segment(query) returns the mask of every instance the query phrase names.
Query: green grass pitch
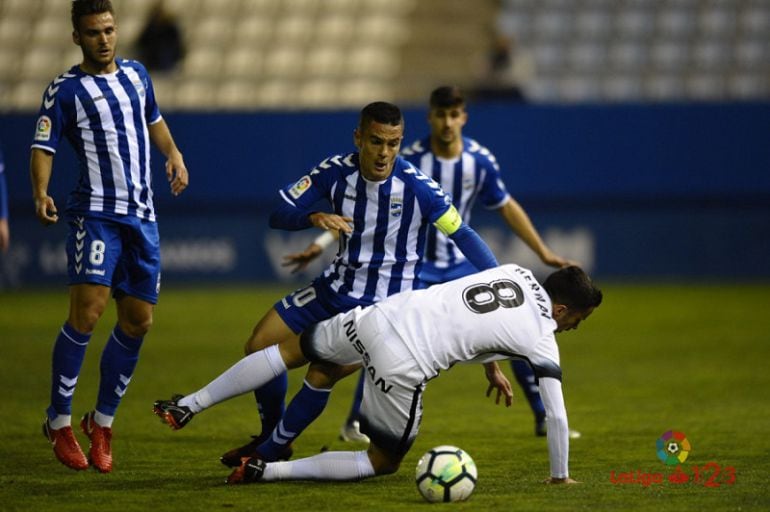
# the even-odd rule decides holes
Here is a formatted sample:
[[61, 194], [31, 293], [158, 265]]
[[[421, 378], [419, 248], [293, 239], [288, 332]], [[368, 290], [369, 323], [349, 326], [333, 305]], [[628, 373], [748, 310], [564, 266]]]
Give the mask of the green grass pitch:
[[[459, 365], [428, 384], [421, 433], [398, 474], [357, 483], [285, 483], [230, 487], [223, 484], [228, 470], [217, 461], [222, 452], [247, 440], [256, 430], [257, 415], [251, 395], [241, 396], [203, 413], [182, 431], [172, 432], [151, 413], [152, 400], [199, 388], [242, 356], [242, 346], [256, 321], [286, 289], [276, 288], [164, 289], [138, 368], [114, 424], [114, 473], [74, 472], [57, 463], [40, 430], [49, 391], [51, 346], [68, 307], [66, 291], [0, 292], [0, 381], [3, 413], [0, 422], [0, 510], [96, 510], [100, 512], [135, 510], [419, 510], [432, 506], [422, 501], [414, 485], [414, 468], [420, 455], [431, 446], [454, 443], [468, 451], [478, 464], [479, 484], [468, 502], [450, 505], [455, 510], [593, 511], [598, 510], [769, 510], [770, 502], [767, 479], [770, 474], [769, 409], [770, 314], [766, 311], [770, 289], [767, 285], [653, 285], [603, 284], [605, 302], [579, 330], [559, 335], [570, 425], [584, 435], [571, 443], [571, 475], [583, 483], [576, 486], [545, 486], [540, 481], [548, 475], [546, 441], [534, 437], [532, 416], [515, 382], [516, 403], [509, 410], [484, 397], [486, 386], [481, 367]], [[329, 443], [334, 450], [347, 448], [335, 438], [351, 401], [354, 378], [339, 384], [326, 411], [295, 444], [295, 456], [310, 456]], [[74, 399], [73, 416], [92, 408], [96, 397], [99, 353], [116, 317], [111, 307], [93, 336]], [[684, 432], [693, 446], [680, 474], [657, 459], [655, 441], [670, 429]], [[624, 480], [645, 478], [637, 472], [664, 480], [646, 486]], [[292, 372], [290, 394], [298, 388], [303, 372]], [[672, 483], [669, 476], [690, 476], [688, 483]]]

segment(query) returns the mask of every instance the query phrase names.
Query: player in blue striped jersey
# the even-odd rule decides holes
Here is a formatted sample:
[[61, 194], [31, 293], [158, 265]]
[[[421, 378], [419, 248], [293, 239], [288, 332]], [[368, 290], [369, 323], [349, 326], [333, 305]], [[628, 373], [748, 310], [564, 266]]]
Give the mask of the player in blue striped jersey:
[[[90, 464], [103, 473], [112, 470], [111, 439], [113, 417], [135, 369], [144, 335], [149, 329], [160, 286], [160, 252], [151, 185], [150, 141], [167, 157], [166, 172], [174, 196], [180, 194], [189, 183], [186, 166], [156, 103], [152, 83], [144, 67], [138, 62], [116, 58], [117, 26], [110, 0], [79, 0], [72, 2], [73, 42], [82, 49], [82, 62], [53, 80], [44, 93], [31, 151], [31, 175], [36, 215], [45, 226], [59, 221], [57, 205], [48, 193], [54, 155], [65, 137], [79, 156], [79, 178], [65, 208], [69, 231], [66, 245], [70, 296], [69, 315], [56, 340], [53, 352], [51, 401], [43, 427], [58, 459], [72, 469], [86, 469]], [[100, 366], [101, 376], [95, 410], [84, 414], [80, 425], [91, 444], [87, 461], [71, 429], [71, 402], [91, 333], [109, 301], [110, 291], [115, 296], [118, 320], [102, 353]]]
[[[457, 86], [441, 86], [432, 91], [429, 102], [428, 122], [431, 129], [430, 136], [417, 141], [401, 152], [404, 157], [441, 185], [453, 197], [453, 203], [466, 223], [470, 223], [472, 209], [478, 202], [485, 208], [498, 211], [510, 229], [534, 251], [547, 266], [560, 267], [577, 264], [556, 254], [544, 243], [524, 209], [508, 192], [502, 178], [498, 162], [492, 153], [473, 139], [463, 136], [462, 131], [468, 117], [464, 95]], [[424, 262], [419, 279], [428, 284], [441, 283], [471, 274], [476, 271], [453, 242], [439, 231], [429, 228]], [[537, 435], [545, 435], [545, 411], [532, 370], [524, 361], [511, 360], [513, 371], [526, 396], [535, 416], [535, 431]]]
[[[268, 461], [286, 456], [295, 432], [301, 432], [325, 407], [333, 382], [358, 368], [348, 368], [341, 372], [322, 363], [311, 365], [302, 388], [283, 414], [283, 400], [286, 390], [286, 368], [282, 367], [277, 344], [295, 338], [310, 325], [357, 306], [367, 306], [399, 291], [420, 288], [419, 275], [428, 226], [433, 225], [453, 240], [475, 267], [482, 269], [494, 267], [497, 263], [490, 250], [474, 231], [462, 221], [450, 198], [435, 182], [399, 156], [404, 127], [401, 112], [395, 105], [376, 101], [363, 109], [353, 138], [359, 152], [338, 155], [325, 159], [309, 173], [280, 191], [282, 204], [270, 217], [271, 228], [296, 230], [314, 227], [339, 232], [339, 251], [333, 263], [309, 285], [279, 300], [257, 325], [246, 345], [247, 356], [202, 389], [189, 395], [155, 402], [155, 412], [174, 428], [180, 428], [195, 414], [221, 401], [256, 388], [251, 378], [267, 367], [276, 377], [257, 391], [262, 419], [262, 434], [246, 445], [224, 454], [221, 460], [226, 466], [239, 466], [242, 458], [257, 454]], [[486, 368], [496, 379], [497, 387], [510, 389], [510, 384], [493, 363]], [[326, 213], [315, 208], [319, 200], [328, 200], [331, 211]]]

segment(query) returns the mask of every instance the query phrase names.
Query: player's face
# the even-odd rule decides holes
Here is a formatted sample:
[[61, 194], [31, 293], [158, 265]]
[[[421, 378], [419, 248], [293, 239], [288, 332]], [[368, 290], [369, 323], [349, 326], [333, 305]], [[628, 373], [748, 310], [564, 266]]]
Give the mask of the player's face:
[[117, 28], [112, 14], [107, 12], [80, 17], [79, 29], [73, 32], [73, 41], [80, 46], [83, 56], [83, 61], [81, 68], [85, 71], [92, 74], [109, 73], [115, 71], [116, 67], [114, 60], [117, 40]]
[[434, 142], [445, 145], [449, 145], [462, 138], [462, 129], [467, 121], [467, 113], [462, 105], [444, 108], [442, 107], [433, 107], [429, 110], [428, 119], [431, 129], [432, 138]]
[[571, 310], [564, 305], [563, 310], [557, 313], [555, 310], [553, 317], [557, 324], [557, 328], [555, 332], [560, 332], [577, 329], [580, 322], [586, 319], [593, 312], [594, 308], [589, 308], [591, 309], [581, 311], [577, 310]]
[[396, 126], [371, 121], [367, 127], [356, 129], [354, 136], [355, 145], [359, 150], [360, 171], [365, 178], [372, 181], [382, 181], [388, 178], [392, 171], [395, 160], [399, 153], [401, 143], [403, 139], [403, 124]]

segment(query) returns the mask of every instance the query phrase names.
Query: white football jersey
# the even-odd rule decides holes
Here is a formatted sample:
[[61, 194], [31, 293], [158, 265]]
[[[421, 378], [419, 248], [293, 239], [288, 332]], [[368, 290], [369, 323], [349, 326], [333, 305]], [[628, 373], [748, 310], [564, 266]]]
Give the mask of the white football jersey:
[[427, 378], [431, 378], [458, 362], [484, 362], [519, 357], [529, 361], [538, 377], [551, 377], [561, 380], [559, 353], [554, 334], [557, 324], [551, 317], [552, 307], [550, 298], [529, 270], [514, 264], [508, 264], [423, 290], [412, 291], [395, 295], [373, 306], [385, 317], [410, 351]]

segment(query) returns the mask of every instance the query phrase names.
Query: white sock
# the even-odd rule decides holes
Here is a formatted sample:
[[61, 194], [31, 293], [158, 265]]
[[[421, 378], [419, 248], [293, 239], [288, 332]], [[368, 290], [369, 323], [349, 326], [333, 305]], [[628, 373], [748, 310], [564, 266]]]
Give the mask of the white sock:
[[49, 424], [51, 429], [57, 430], [71, 425], [71, 415], [57, 415], [54, 419], [50, 420], [49, 418]]
[[257, 389], [275, 377], [287, 371], [285, 364], [281, 356], [277, 345], [273, 345], [262, 350], [246, 356], [216, 378], [203, 388], [196, 392], [186, 396], [179, 401], [179, 405], [189, 407], [193, 413], [198, 413], [218, 403], [243, 393]]
[[94, 412], [94, 419], [95, 423], [102, 427], [111, 428], [114, 418], [114, 416], [110, 416], [100, 413], [97, 409]]
[[306, 458], [283, 462], [275, 462], [267, 464], [261, 480], [266, 481], [289, 480], [314, 480], [347, 481], [360, 480], [376, 475], [366, 451], [347, 452], [338, 452], [326, 452]]

